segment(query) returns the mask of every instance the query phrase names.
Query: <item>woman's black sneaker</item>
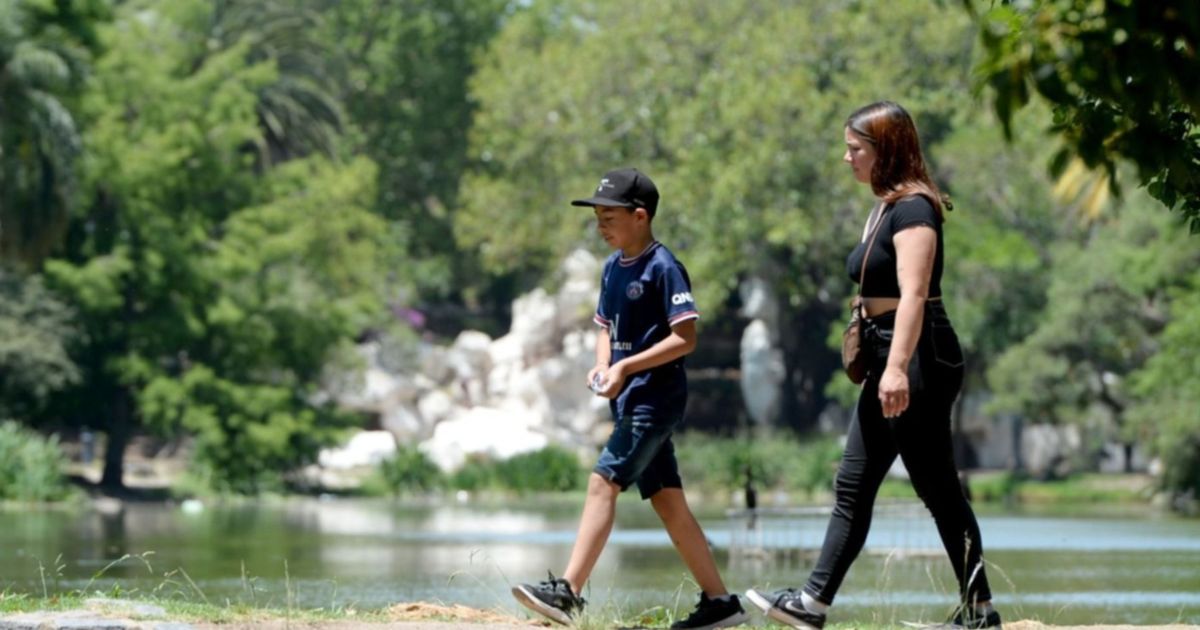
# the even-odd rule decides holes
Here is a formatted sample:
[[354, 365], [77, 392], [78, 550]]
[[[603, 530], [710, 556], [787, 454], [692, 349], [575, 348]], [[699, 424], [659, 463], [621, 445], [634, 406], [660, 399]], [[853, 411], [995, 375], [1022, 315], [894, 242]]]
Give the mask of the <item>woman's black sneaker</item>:
[[672, 624], [670, 628], [687, 629], [710, 629], [732, 627], [745, 623], [749, 620], [749, 616], [742, 607], [737, 595], [730, 595], [725, 598], [716, 599], [710, 598], [702, 592], [697, 606], [687, 618]]
[[805, 628], [820, 630], [825, 625], [826, 615], [808, 610], [803, 603], [800, 590], [789, 588], [768, 593], [755, 589], [751, 589], [746, 592], [747, 599], [761, 609], [771, 619], [795, 628]]
[[581, 612], [586, 603], [582, 597], [575, 595], [569, 583], [564, 579], [554, 577], [550, 572], [549, 579], [535, 584], [519, 584], [511, 589], [516, 600], [529, 609], [555, 622], [565, 625], [571, 625], [573, 616]]

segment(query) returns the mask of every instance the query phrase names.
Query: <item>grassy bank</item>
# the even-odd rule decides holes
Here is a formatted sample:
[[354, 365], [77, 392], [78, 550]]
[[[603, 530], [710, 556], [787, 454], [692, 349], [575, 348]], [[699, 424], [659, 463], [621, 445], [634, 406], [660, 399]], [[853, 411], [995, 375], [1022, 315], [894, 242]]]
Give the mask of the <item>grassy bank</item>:
[[99, 615], [138, 618], [148, 616], [143, 614], [129, 614], [126, 605], [132, 606], [136, 604], [158, 607], [164, 611], [162, 617], [180, 621], [218, 623], [249, 622], [274, 618], [301, 621], [317, 621], [359, 618], [366, 620], [388, 621], [384, 611], [357, 611], [350, 609], [327, 610], [323, 609], [297, 609], [257, 608], [240, 604], [219, 605], [201, 602], [195, 602], [159, 597], [142, 597], [135, 600], [124, 600], [108, 597], [89, 596], [77, 593], [41, 597], [18, 593], [5, 592], [0, 594], [0, 614], [6, 615], [37, 612], [64, 612], [78, 610], [90, 610]]
[[[826, 438], [801, 440], [791, 436], [765, 436], [757, 439], [721, 438], [698, 434], [683, 434], [674, 438], [680, 473], [690, 491], [717, 497], [727, 497], [750, 483], [761, 493], [781, 492], [812, 498], [831, 486], [840, 454], [836, 439]], [[479, 494], [500, 493], [519, 494], [581, 491], [586, 485], [586, 479], [598, 455], [598, 450], [584, 449], [573, 451], [554, 446], [504, 459], [476, 455], [468, 458], [458, 470], [442, 472], [416, 446], [402, 447], [396, 456], [381, 464], [376, 474], [366, 480], [360, 489], [364, 495], [411, 495], [460, 490]]]
[[[690, 495], [709, 503], [742, 505], [748, 483], [754, 487], [760, 505], [828, 504], [842, 448], [831, 438], [801, 440], [789, 435], [768, 436], [752, 440], [686, 434], [676, 437], [676, 451], [681, 476]], [[435, 495], [446, 492], [467, 491], [474, 499], [552, 494], [581, 495], [595, 454], [573, 453], [556, 446], [504, 460], [474, 457], [455, 473], [442, 473], [415, 448], [402, 451], [401, 456], [384, 464], [372, 482], [363, 485], [364, 494], [391, 494], [400, 496]], [[1117, 474], [1079, 473], [1064, 479], [1045, 481], [1031, 479], [1004, 471], [981, 471], [968, 474], [969, 491], [974, 503], [1007, 506], [1091, 505], [1100, 503], [1120, 505], [1146, 505], [1155, 495], [1156, 479], [1146, 474]], [[917, 499], [908, 480], [888, 478], [880, 492], [881, 499]]]
[[1005, 472], [988, 472], [973, 475], [970, 483], [973, 496], [977, 502], [1005, 502], [1010, 495], [1019, 503], [1030, 504], [1087, 503], [1146, 503], [1154, 497], [1157, 481], [1147, 474], [1115, 474], [1083, 473], [1059, 480], [1042, 481], [1022, 478]]
[[[143, 500], [201, 498], [220, 501], [259, 500], [328, 493], [372, 497], [398, 497], [408, 500], [444, 501], [467, 495], [473, 501], [518, 501], [530, 497], [580, 497], [599, 450], [594, 448], [567, 449], [557, 445], [507, 458], [473, 455], [454, 471], [441, 471], [416, 445], [407, 445], [377, 467], [348, 472], [341, 487], [297, 485], [250, 497], [213, 491], [192, 476], [179, 475], [156, 478], [154, 489], [131, 488], [128, 494]], [[675, 437], [680, 472], [690, 496], [701, 502], [724, 508], [744, 505], [747, 484], [754, 488], [760, 505], [829, 504], [841, 450], [836, 437], [798, 438], [788, 433], [742, 438], [716, 437], [698, 433], [685, 433]], [[1006, 506], [1082, 505], [1086, 504], [1147, 505], [1154, 499], [1158, 480], [1145, 474], [1108, 474], [1082, 473], [1054, 481], [1033, 480], [1001, 471], [984, 471], [969, 474], [970, 493], [976, 504]], [[6, 424], [0, 429], [0, 501], [59, 502], [81, 498], [82, 493], [65, 482], [62, 457], [56, 442]], [[888, 478], [880, 492], [881, 498], [916, 499], [908, 480]]]

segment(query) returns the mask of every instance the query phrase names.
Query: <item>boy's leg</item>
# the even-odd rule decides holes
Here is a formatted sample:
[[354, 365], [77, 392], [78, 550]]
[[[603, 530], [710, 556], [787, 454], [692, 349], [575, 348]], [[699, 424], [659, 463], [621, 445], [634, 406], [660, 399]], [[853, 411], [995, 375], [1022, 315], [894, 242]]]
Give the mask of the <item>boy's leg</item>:
[[721, 579], [704, 533], [689, 507], [683, 489], [673, 442], [670, 438], [675, 421], [659, 429], [667, 433], [657, 451], [645, 466], [637, 482], [639, 491], [643, 499], [648, 499], [660, 518], [676, 549], [704, 594], [710, 597], [719, 597], [728, 593]]
[[539, 614], [560, 624], [570, 625], [582, 610], [586, 603], [580, 594], [607, 540], [613, 525], [616, 498], [622, 487], [609, 481], [599, 474], [593, 473], [590, 478], [577, 536], [566, 572], [562, 578], [555, 578], [551, 573], [549, 579], [536, 584], [530, 583], [517, 584], [512, 589], [513, 595], [522, 605]]
[[681, 557], [703, 592], [711, 598], [724, 595], [728, 592], [720, 576], [706, 538], [688, 505], [682, 488], [663, 488], [654, 494], [650, 500]]
[[581, 592], [586, 583], [611, 532], [615, 515], [615, 503], [620, 492], [639, 479], [655, 459], [665, 443], [669, 444], [670, 431], [645, 418], [620, 417], [589, 478], [588, 491], [575, 544], [564, 576], [576, 593]]
[[574, 547], [563, 578], [553, 578], [538, 584], [519, 584], [513, 587], [513, 594], [521, 604], [559, 623], [569, 624], [586, 603], [580, 595], [610, 535], [615, 515], [615, 502], [620, 492], [640, 477], [646, 467], [669, 439], [670, 431], [644, 418], [620, 417], [589, 479], [588, 490]]
[[672, 624], [672, 628], [703, 628], [707, 629], [731, 627], [747, 622], [749, 618], [736, 595], [729, 594], [720, 576], [706, 537], [687, 503], [680, 479], [672, 442], [667, 439], [646, 468], [638, 482], [640, 492], [643, 498], [648, 498], [664, 525], [678, 552], [702, 591], [699, 601], [692, 613]]
[[594, 471], [589, 477], [588, 488], [577, 536], [567, 568], [563, 576], [570, 584], [575, 593], [581, 593], [605, 545], [613, 527], [616, 500], [622, 488]]

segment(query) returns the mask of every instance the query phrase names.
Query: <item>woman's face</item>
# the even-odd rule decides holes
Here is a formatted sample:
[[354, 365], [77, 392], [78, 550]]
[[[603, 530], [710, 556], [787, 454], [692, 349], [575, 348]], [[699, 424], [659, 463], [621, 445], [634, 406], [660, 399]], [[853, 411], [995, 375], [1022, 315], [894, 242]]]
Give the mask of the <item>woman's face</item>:
[[875, 146], [848, 128], [844, 132], [847, 150], [842, 160], [850, 165], [856, 179], [860, 182], [870, 184], [872, 170], [876, 157]]

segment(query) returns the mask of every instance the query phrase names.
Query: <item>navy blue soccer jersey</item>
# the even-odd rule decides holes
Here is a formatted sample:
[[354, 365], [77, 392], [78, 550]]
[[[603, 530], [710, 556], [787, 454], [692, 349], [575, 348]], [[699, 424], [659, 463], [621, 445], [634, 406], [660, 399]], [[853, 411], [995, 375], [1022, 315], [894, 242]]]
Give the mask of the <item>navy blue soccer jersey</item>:
[[[594, 321], [609, 330], [612, 363], [644, 351], [669, 336], [671, 326], [699, 316], [686, 269], [665, 246], [655, 240], [644, 252], [633, 258], [624, 258], [619, 250], [610, 256], [603, 267], [600, 297]], [[615, 417], [638, 415], [667, 419], [674, 419], [682, 415], [687, 402], [687, 385], [683, 357], [668, 363], [628, 376], [622, 390], [611, 406]]]

